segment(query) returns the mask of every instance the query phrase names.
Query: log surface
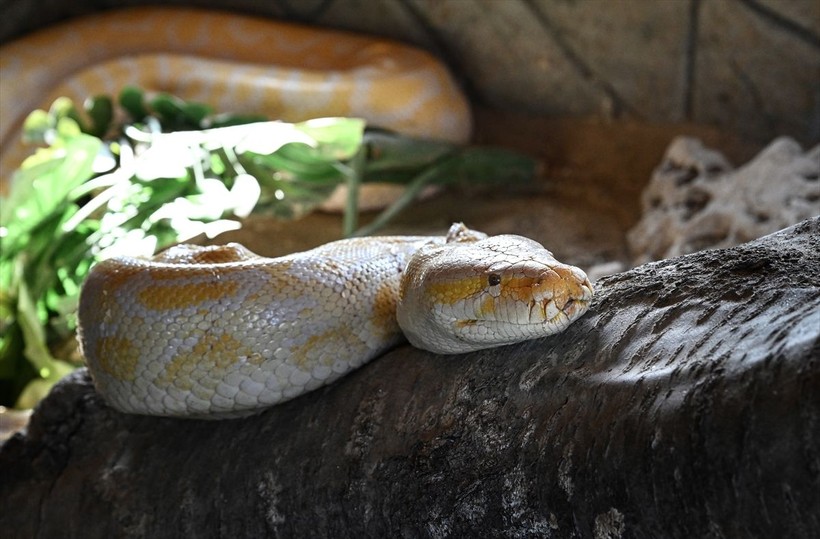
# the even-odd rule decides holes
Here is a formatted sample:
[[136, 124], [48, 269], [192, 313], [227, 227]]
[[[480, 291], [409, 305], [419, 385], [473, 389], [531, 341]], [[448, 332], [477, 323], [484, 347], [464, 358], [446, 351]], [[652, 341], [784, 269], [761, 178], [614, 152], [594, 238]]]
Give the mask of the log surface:
[[403, 345], [333, 385], [246, 419], [215, 422], [144, 417], [120, 414], [103, 404], [84, 369], [63, 380], [37, 409], [26, 432], [15, 435], [0, 450], [0, 525], [5, 537], [661, 537], [817, 537], [820, 530], [820, 217], [742, 246], [653, 263], [602, 280], [591, 311], [562, 334], [537, 341], [465, 355], [444, 358]]

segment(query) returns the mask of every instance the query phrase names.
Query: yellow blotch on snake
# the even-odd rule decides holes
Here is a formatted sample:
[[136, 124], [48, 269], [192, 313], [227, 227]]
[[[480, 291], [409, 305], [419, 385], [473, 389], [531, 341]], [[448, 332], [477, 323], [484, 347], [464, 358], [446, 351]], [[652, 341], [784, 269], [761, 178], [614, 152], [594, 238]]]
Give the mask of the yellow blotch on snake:
[[240, 341], [225, 332], [219, 335], [203, 334], [189, 352], [176, 355], [167, 365], [164, 371], [155, 382], [158, 388], [172, 384], [180, 389], [187, 390], [192, 389], [193, 383], [189, 374], [195, 371], [214, 372], [223, 372], [229, 367], [241, 359], [249, 363], [257, 365], [262, 363], [263, 357], [258, 353], [251, 350]]
[[96, 356], [100, 358], [100, 365], [101, 369], [111, 376], [119, 380], [127, 381], [131, 381], [135, 379], [136, 371], [140, 356], [140, 350], [133, 346], [132, 342], [128, 339], [116, 336], [110, 337], [101, 337], [96, 344], [97, 349]]
[[486, 278], [478, 275], [459, 279], [443, 279], [442, 281], [429, 284], [428, 294], [437, 303], [451, 305], [464, 300], [464, 298], [471, 297], [483, 290], [486, 286]]
[[158, 285], [150, 286], [139, 291], [137, 298], [141, 305], [154, 310], [164, 310], [179, 309], [200, 304], [205, 301], [217, 301], [221, 298], [234, 295], [238, 287], [238, 283], [231, 281], [222, 281], [218, 282], [212, 282], [205, 286], [201, 283]]
[[400, 331], [395, 316], [397, 301], [397, 286], [390, 282], [381, 284], [376, 292], [373, 304], [373, 311], [371, 319], [374, 328], [378, 330], [381, 336], [386, 338]]
[[495, 298], [491, 295], [488, 294], [482, 302], [479, 315], [486, 316], [495, 312]]
[[325, 347], [330, 347], [334, 339], [338, 339], [342, 334], [332, 331], [309, 336], [305, 343], [292, 351], [292, 363], [297, 366], [304, 369], [308, 369], [310, 360], [315, 356], [318, 356]]

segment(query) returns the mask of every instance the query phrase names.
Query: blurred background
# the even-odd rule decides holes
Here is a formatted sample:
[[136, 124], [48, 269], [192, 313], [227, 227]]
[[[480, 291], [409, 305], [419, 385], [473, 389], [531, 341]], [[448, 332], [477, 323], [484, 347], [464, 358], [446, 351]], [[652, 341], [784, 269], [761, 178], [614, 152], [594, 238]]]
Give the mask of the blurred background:
[[[190, 0], [165, 2], [161, 5], [197, 6], [385, 36], [422, 47], [443, 59], [463, 86], [474, 104], [522, 113], [660, 122], [691, 122], [713, 126], [762, 143], [785, 134], [808, 146], [820, 138], [820, 3], [810, 0], [618, 0], [345, 0]], [[153, 3], [132, 0], [108, 1], [4, 0], [0, 25], [0, 43], [64, 19], [103, 10]]]

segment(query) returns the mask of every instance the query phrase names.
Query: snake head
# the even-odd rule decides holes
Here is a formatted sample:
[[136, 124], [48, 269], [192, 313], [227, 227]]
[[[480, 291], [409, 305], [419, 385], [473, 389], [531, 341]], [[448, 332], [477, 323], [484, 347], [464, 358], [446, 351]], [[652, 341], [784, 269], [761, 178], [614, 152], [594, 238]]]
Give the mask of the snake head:
[[470, 242], [460, 242], [424, 246], [410, 261], [403, 277], [397, 314], [400, 326], [412, 345], [439, 353], [462, 353], [547, 336], [561, 331], [587, 311], [593, 295], [593, 287], [585, 273], [579, 268], [558, 262], [551, 252], [535, 241], [516, 235], [502, 235]]

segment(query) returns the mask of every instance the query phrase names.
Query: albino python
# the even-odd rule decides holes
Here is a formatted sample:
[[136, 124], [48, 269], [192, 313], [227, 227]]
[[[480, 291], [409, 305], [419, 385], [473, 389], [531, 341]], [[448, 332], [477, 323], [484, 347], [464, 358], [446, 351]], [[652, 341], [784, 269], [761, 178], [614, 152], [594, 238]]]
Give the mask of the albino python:
[[182, 8], [143, 7], [112, 11], [72, 20], [26, 36], [0, 48], [0, 193], [9, 177], [30, 151], [20, 142], [23, 119], [35, 108], [48, 109], [56, 97], [66, 96], [81, 104], [86, 97], [101, 94], [115, 95], [128, 83], [153, 91], [165, 91], [190, 100], [208, 103], [221, 112], [265, 114], [271, 118], [292, 121], [331, 116], [354, 116], [364, 118], [371, 125], [392, 129], [408, 135], [466, 143], [471, 130], [470, 107], [445, 67], [426, 52], [385, 39], [290, 24], [229, 13]]
[[[440, 353], [458, 353], [536, 338], [561, 330], [586, 311], [593, 289], [582, 270], [559, 263], [541, 245], [519, 236], [486, 237], [456, 224], [446, 238], [390, 237], [345, 240], [277, 259], [259, 258], [237, 244], [220, 247], [178, 246], [151, 260], [117, 258], [96, 264], [81, 292], [79, 340], [99, 392], [117, 409], [132, 413], [213, 418], [244, 416], [327, 384], [393, 346], [404, 334], [413, 345]], [[120, 10], [78, 19], [27, 36], [0, 48], [0, 192], [27, 152], [18, 142], [24, 117], [34, 108], [46, 108], [60, 95], [79, 101], [99, 93], [116, 94], [126, 83], [208, 103], [220, 111], [259, 113], [293, 122], [323, 116], [359, 116], [374, 125], [417, 136], [465, 142], [471, 132], [470, 108], [445, 68], [428, 54], [391, 41], [228, 14], [178, 8], [151, 7]]]
[[114, 258], [95, 265], [82, 289], [79, 309], [80, 343], [99, 392], [118, 410], [140, 414], [218, 418], [248, 415], [327, 384], [384, 352], [400, 340], [402, 333], [415, 346], [439, 353], [460, 353], [523, 341], [560, 332], [586, 311], [594, 291], [582, 270], [556, 261], [550, 252], [532, 239], [511, 235], [488, 237], [456, 223], [445, 237], [392, 236], [339, 240], [309, 251], [272, 259], [259, 257], [237, 244], [215, 247], [177, 246], [152, 259]]

